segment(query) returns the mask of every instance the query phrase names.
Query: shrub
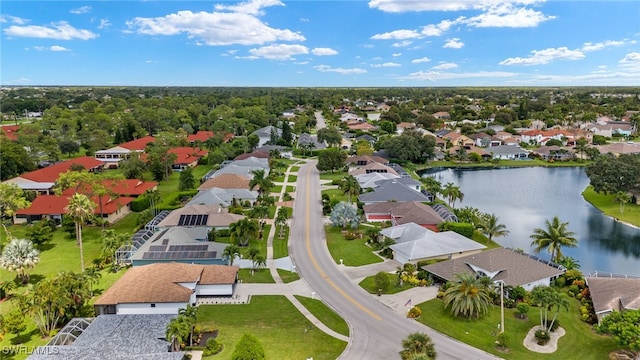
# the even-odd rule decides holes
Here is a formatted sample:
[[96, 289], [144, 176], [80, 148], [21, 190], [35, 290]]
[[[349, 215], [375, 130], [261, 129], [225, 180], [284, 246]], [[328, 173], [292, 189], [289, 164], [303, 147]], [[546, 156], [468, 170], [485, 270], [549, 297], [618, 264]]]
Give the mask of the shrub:
[[474, 227], [472, 224], [466, 223], [445, 222], [438, 225], [438, 228], [445, 231], [453, 231], [468, 238], [472, 238], [474, 231]]
[[408, 311], [407, 316], [409, 318], [414, 319], [418, 319], [421, 315], [422, 313], [421, 309], [416, 306], [414, 306]]
[[391, 284], [391, 280], [389, 278], [389, 274], [385, 272], [378, 272], [375, 276], [374, 280], [376, 285], [378, 289], [382, 290], [383, 292], [387, 291], [387, 290]]
[[229, 237], [230, 235], [230, 230], [228, 229], [219, 229], [221, 230], [216, 230], [216, 237]]
[[558, 277], [555, 281], [555, 286], [558, 287], [562, 288], [563, 287], [566, 285], [566, 278], [562, 276], [560, 277]]
[[549, 330], [552, 332], [554, 332], [560, 327], [559, 320], [556, 319], [551, 326], [551, 328]]
[[528, 312], [530, 307], [527, 303], [521, 302], [516, 306], [516, 314], [517, 314], [519, 318], [524, 319], [526, 316]]
[[242, 336], [242, 337], [236, 345], [232, 355], [232, 360], [265, 360], [265, 355], [264, 350], [258, 339], [253, 336], [254, 335], [246, 334]]
[[538, 345], [546, 345], [550, 340], [550, 335], [548, 331], [544, 330], [538, 330], [535, 332], [535, 336]]
[[580, 291], [579, 287], [576, 285], [571, 285], [568, 290], [572, 297], [579, 293]]
[[516, 301], [520, 301], [523, 300], [526, 295], [526, 290], [521, 286], [517, 286], [510, 290], [508, 294], [510, 299], [512, 299]]
[[203, 356], [210, 356], [216, 354], [221, 351], [222, 347], [222, 346], [215, 338], [211, 338], [207, 340], [205, 348], [203, 352]]
[[509, 337], [507, 333], [505, 332], [501, 332], [496, 336], [496, 340], [495, 342], [497, 346], [506, 348], [507, 346], [507, 342], [509, 341]]

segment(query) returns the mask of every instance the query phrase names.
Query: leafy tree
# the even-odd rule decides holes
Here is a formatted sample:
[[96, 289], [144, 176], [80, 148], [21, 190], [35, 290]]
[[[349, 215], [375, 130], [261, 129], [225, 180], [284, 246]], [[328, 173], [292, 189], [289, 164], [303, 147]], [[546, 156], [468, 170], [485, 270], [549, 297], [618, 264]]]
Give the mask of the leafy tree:
[[456, 316], [463, 316], [469, 318], [473, 317], [477, 318], [486, 314], [491, 303], [490, 289], [481, 279], [471, 274], [465, 273], [459, 273], [454, 275], [455, 281], [447, 283], [449, 287], [445, 292], [443, 297], [445, 308], [450, 308], [451, 312]]
[[97, 267], [93, 266], [91, 266], [83, 271], [82, 275], [84, 276], [84, 280], [88, 283], [90, 296], [93, 296], [93, 285], [97, 283], [98, 282], [102, 275]]
[[234, 261], [236, 257], [240, 255], [240, 250], [238, 246], [234, 244], [229, 244], [224, 250], [222, 254], [223, 258], [226, 258], [229, 266], [232, 266]]
[[494, 237], [500, 237], [508, 235], [510, 232], [506, 228], [504, 224], [499, 223], [499, 218], [495, 214], [491, 214], [485, 216], [482, 223], [482, 231], [485, 236], [488, 236], [490, 242]]
[[40, 252], [33, 247], [33, 243], [31, 241], [24, 239], [12, 239], [4, 248], [0, 257], [0, 268], [13, 272], [17, 272], [18, 278], [21, 280], [22, 284], [26, 284], [29, 280], [30, 277], [26, 270], [32, 269], [36, 264], [40, 262]]
[[346, 176], [340, 183], [339, 188], [342, 190], [343, 194], [347, 194], [349, 197], [349, 202], [351, 205], [351, 196], [357, 196], [363, 191], [359, 184], [356, 178], [351, 175]]
[[283, 121], [282, 124], [282, 135], [281, 139], [280, 144], [284, 146], [291, 146], [292, 140], [293, 142], [293, 137], [290, 125], [289, 125], [288, 121]]
[[46, 220], [32, 223], [31, 225], [27, 226], [26, 237], [33, 242], [35, 246], [39, 247], [53, 239], [53, 233], [55, 229], [55, 225], [52, 229], [52, 226]]
[[26, 194], [21, 188], [14, 184], [6, 183], [0, 183], [0, 221], [8, 238], [11, 238], [10, 233], [2, 220], [3, 216], [13, 217], [17, 210], [29, 207], [31, 203], [26, 198]]
[[603, 318], [600, 324], [596, 326], [597, 331], [604, 334], [609, 334], [613, 336], [615, 342], [626, 347], [635, 353], [636, 357], [640, 352], [640, 310], [627, 310], [623, 312], [619, 312], [615, 311]]
[[318, 161], [316, 166], [319, 171], [329, 171], [333, 172], [340, 169], [344, 168], [346, 164], [347, 154], [343, 151], [336, 147], [331, 147], [318, 152]]
[[412, 130], [407, 130], [398, 136], [388, 137], [375, 145], [385, 150], [390, 157], [404, 161], [410, 161], [416, 163], [422, 163], [432, 156], [435, 146], [435, 138], [431, 136], [425, 136], [419, 132]]
[[138, 153], [133, 153], [129, 158], [121, 161], [119, 166], [122, 172], [126, 179], [143, 179], [143, 175], [147, 167], [146, 163], [140, 159]]
[[81, 270], [84, 271], [84, 256], [82, 240], [82, 224], [92, 217], [96, 204], [91, 201], [85, 194], [75, 193], [70, 199], [66, 208], [67, 214], [75, 221], [76, 237], [77, 243], [80, 249], [80, 254]]
[[115, 256], [118, 249], [127, 243], [131, 243], [131, 239], [129, 233], [121, 233], [114, 230], [106, 230], [102, 232], [102, 242], [101, 259], [108, 263], [115, 261]]
[[244, 334], [236, 345], [231, 358], [233, 360], [262, 360], [266, 359], [264, 350], [257, 338], [250, 334]]
[[332, 211], [330, 215], [330, 219], [333, 225], [337, 227], [341, 227], [345, 229], [349, 226], [354, 229], [357, 228], [360, 222], [360, 216], [358, 213], [357, 209], [350, 204], [345, 202], [341, 202], [336, 204]]
[[458, 200], [462, 201], [464, 197], [464, 195], [460, 189], [460, 187], [456, 186], [452, 183], [447, 183], [442, 190], [442, 195], [446, 197], [450, 207], [454, 207], [456, 200]]
[[388, 273], [384, 272], [381, 271], [376, 274], [374, 278], [374, 283], [375, 281], [376, 286], [380, 291], [385, 292], [387, 291], [391, 284], [391, 282], [389, 278]]
[[615, 196], [615, 200], [620, 203], [620, 213], [624, 213], [624, 208], [625, 204], [630, 202], [632, 200], [632, 196], [628, 193], [623, 191], [618, 191]]
[[379, 126], [380, 130], [385, 132], [389, 134], [395, 134], [396, 132], [396, 124], [393, 122], [386, 120], [379, 122]]
[[179, 190], [182, 191], [193, 189], [195, 186], [195, 180], [193, 174], [193, 172], [191, 168], [186, 168], [188, 169], [185, 169], [180, 172], [179, 183]]
[[70, 156], [80, 150], [80, 145], [75, 142], [76, 141], [66, 139], [65, 140], [61, 140], [58, 145], [59, 147], [61, 152], [67, 154], [68, 157], [72, 157]]
[[559, 218], [556, 215], [551, 221], [545, 220], [546, 229], [536, 228], [530, 238], [533, 239], [531, 245], [535, 247], [534, 252], [539, 253], [541, 250], [546, 248], [551, 256], [551, 261], [558, 262], [564, 257], [561, 251], [561, 247], [577, 247], [578, 240], [574, 237], [575, 233], [567, 229], [568, 222], [561, 222]]
[[4, 137], [0, 137], [0, 157], [0, 181], [4, 181], [24, 173], [35, 169], [35, 163], [24, 147], [13, 141], [11, 141]]
[[615, 194], [621, 191], [628, 192], [639, 187], [638, 178], [638, 174], [640, 174], [640, 154], [622, 154], [617, 157], [609, 154], [598, 157], [594, 163], [587, 165], [586, 172], [595, 191], [599, 193], [610, 194]]
[[374, 151], [372, 147], [370, 142], [365, 140], [361, 140], [356, 143], [356, 155], [360, 156], [365, 155], [372, 155]]
[[159, 145], [161, 146], [150, 146], [148, 152], [148, 166], [153, 175], [155, 181], [167, 180], [172, 171], [172, 166], [173, 162], [177, 159], [177, 155], [173, 153], [168, 153], [169, 147]]
[[19, 311], [12, 311], [12, 312], [4, 316], [2, 323], [2, 333], [9, 333], [17, 335], [21, 333], [26, 330], [26, 326], [24, 314]]
[[[564, 295], [555, 289], [548, 286], [536, 286], [531, 292], [531, 302], [539, 308], [540, 316], [540, 324], [546, 331], [550, 331], [553, 327], [553, 325], [561, 308], [569, 309], [569, 303]], [[555, 314], [549, 323], [549, 311], [555, 311]]]
[[258, 235], [259, 230], [259, 226], [256, 220], [253, 220], [248, 218], [244, 218], [234, 223], [230, 224], [231, 241], [243, 247], [248, 245], [251, 239], [255, 239]]
[[321, 143], [325, 142], [331, 147], [336, 146], [340, 144], [342, 140], [342, 136], [338, 128], [334, 127], [327, 127], [318, 130], [317, 135], [317, 141]]
[[400, 351], [401, 360], [417, 360], [419, 359], [432, 360], [436, 358], [436, 354], [435, 347], [430, 337], [423, 333], [410, 333], [407, 338], [402, 341], [402, 351]]
[[523, 319], [527, 316], [529, 309], [530, 308], [528, 304], [524, 302], [520, 302], [516, 307], [516, 312], [519, 318]]

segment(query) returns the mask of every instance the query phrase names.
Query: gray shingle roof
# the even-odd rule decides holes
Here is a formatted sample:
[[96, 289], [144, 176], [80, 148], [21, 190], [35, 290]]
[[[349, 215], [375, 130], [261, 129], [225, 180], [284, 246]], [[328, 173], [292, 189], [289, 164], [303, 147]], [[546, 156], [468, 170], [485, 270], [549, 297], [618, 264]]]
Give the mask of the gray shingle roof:
[[275, 131], [278, 136], [282, 136], [282, 130], [273, 126], [270, 125], [259, 129], [253, 132], [252, 134], [254, 134], [262, 138], [269, 138], [271, 135], [272, 130], [276, 130]]
[[591, 296], [596, 314], [609, 312], [614, 310], [619, 311], [626, 309], [640, 309], [640, 278], [616, 278], [594, 277], [588, 277], [586, 280]]
[[379, 187], [375, 191], [363, 194], [359, 196], [360, 202], [368, 203], [394, 201], [399, 202], [415, 201], [422, 202], [428, 202], [429, 198], [421, 193], [397, 182], [390, 181]]
[[156, 360], [181, 360], [185, 352], [168, 352], [170, 343], [164, 339], [167, 324], [176, 315], [153, 314], [151, 315], [101, 315], [94, 319], [90, 325], [83, 331], [73, 343], [67, 345], [40, 347], [27, 359], [32, 360], [91, 360], [98, 359], [121, 360], [129, 359]]

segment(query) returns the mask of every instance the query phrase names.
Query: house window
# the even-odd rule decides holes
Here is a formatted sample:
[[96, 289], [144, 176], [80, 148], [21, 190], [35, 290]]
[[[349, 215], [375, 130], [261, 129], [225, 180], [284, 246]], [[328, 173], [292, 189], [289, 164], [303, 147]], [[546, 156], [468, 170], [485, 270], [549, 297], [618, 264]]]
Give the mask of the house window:
[[156, 306], [156, 304], [150, 304], [151, 309], [152, 308], [155, 308]]

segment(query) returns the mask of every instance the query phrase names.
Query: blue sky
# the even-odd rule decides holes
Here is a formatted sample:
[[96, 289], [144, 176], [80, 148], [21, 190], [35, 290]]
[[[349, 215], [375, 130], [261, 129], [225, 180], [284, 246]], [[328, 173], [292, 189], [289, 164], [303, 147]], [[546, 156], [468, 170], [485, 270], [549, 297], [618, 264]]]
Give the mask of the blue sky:
[[246, 2], [222, 1], [2, 1], [0, 12], [1, 85], [106, 85], [175, 86], [333, 86], [340, 87], [391, 86], [507, 86], [640, 85], [640, 1], [431, 0], [309, 1], [251, 0]]

